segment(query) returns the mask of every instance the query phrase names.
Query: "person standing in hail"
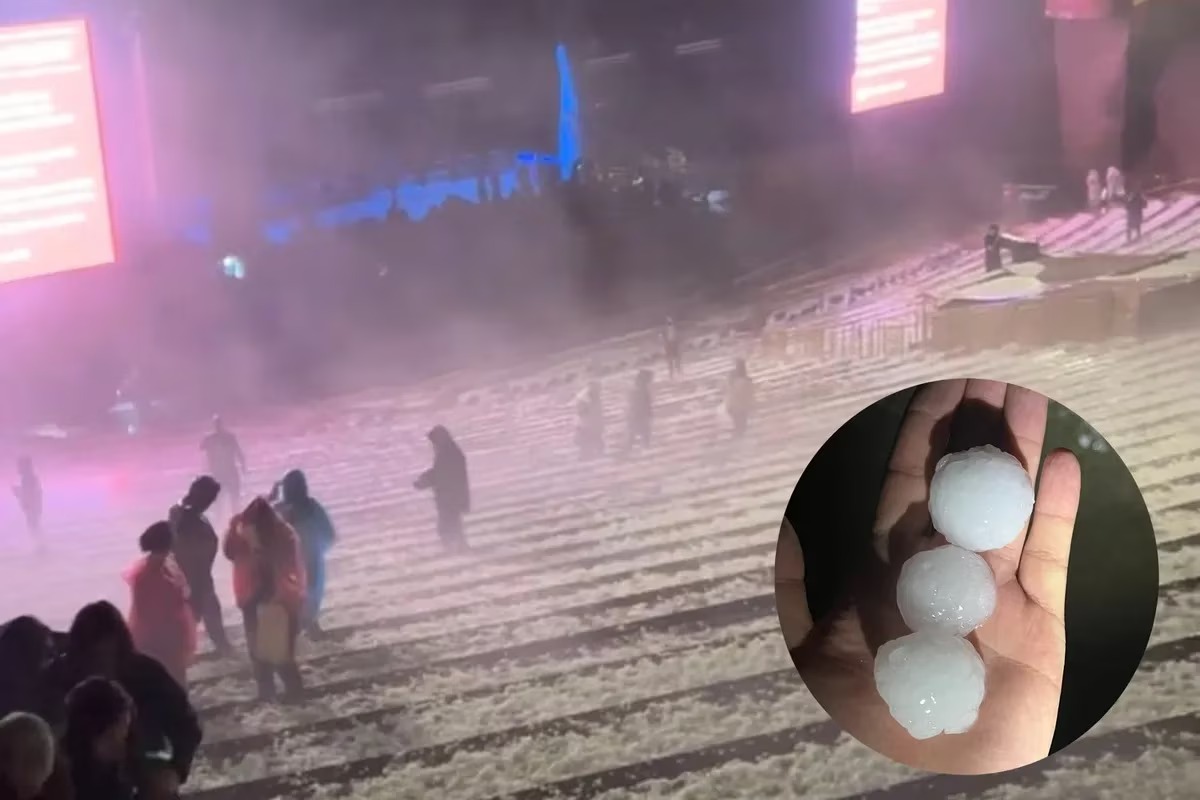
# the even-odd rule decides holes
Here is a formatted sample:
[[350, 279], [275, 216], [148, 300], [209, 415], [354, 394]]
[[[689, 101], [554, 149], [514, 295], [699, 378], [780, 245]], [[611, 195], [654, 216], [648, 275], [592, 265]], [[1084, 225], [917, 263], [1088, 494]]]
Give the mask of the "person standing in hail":
[[140, 536], [139, 545], [143, 555], [124, 575], [130, 587], [131, 601], [127, 620], [134, 644], [137, 650], [157, 660], [182, 687], [187, 687], [186, 673], [196, 653], [196, 621], [190, 605], [188, 584], [172, 553], [173, 539], [172, 527], [166, 521], [153, 524]]
[[32, 457], [23, 456], [17, 460], [17, 471], [18, 483], [11, 488], [24, 517], [27, 529], [41, 547], [41, 536], [43, 501], [42, 483], [36, 471]]
[[1004, 239], [998, 225], [991, 224], [984, 237], [985, 272], [992, 272], [1004, 270], [1004, 265], [1002, 249], [1004, 245]]
[[682, 344], [676, 323], [671, 317], [667, 317], [662, 333], [662, 340], [668, 371], [668, 375], [671, 379], [678, 373], [682, 373]]
[[1107, 171], [1106, 176], [1105, 196], [1106, 208], [1109, 206], [1123, 203], [1126, 196], [1125, 178], [1121, 170], [1114, 166], [1110, 166]]
[[724, 408], [732, 426], [734, 436], [740, 438], [745, 434], [755, 401], [755, 385], [748, 373], [746, 361], [740, 357], [735, 363], [734, 368], [728, 379], [724, 402]]
[[305, 599], [306, 579], [300, 544], [296, 532], [277, 513], [265, 498], [257, 497], [231, 521], [223, 543], [224, 554], [233, 564], [234, 595], [242, 613], [249, 654], [260, 700], [273, 701], [277, 695], [276, 676], [282, 681], [285, 700], [297, 701], [304, 690], [296, 655], [296, 646]]
[[432, 490], [437, 514], [437, 528], [439, 537], [448, 550], [459, 551], [466, 549], [467, 545], [463, 528], [463, 516], [470, 511], [471, 505], [469, 478], [465, 454], [445, 427], [437, 425], [426, 434], [434, 452], [434, 460], [432, 466], [419, 476], [413, 486], [418, 490]]
[[1087, 173], [1086, 180], [1086, 186], [1087, 208], [1091, 211], [1099, 211], [1103, 205], [1105, 194], [1105, 187], [1098, 170], [1092, 169]]
[[323, 505], [311, 496], [306, 475], [303, 471], [296, 469], [288, 472], [279, 484], [277, 509], [281, 517], [297, 532], [303, 553], [306, 579], [306, 597], [301, 620], [301, 629], [312, 639], [322, 638], [324, 634], [318, 622], [326, 586], [326, 557], [336, 538], [334, 525]]
[[1126, 210], [1126, 242], [1131, 243], [1141, 239], [1144, 216], [1147, 205], [1147, 200], [1140, 190], [1134, 189], [1127, 197], [1125, 202]]
[[200, 447], [205, 455], [208, 474], [214, 477], [220, 485], [227, 501], [231, 515], [236, 514], [241, 507], [241, 490], [243, 476], [246, 470], [246, 459], [237, 437], [228, 429], [220, 416], [214, 416], [212, 430], [202, 439]]
[[585, 460], [603, 455], [605, 448], [605, 421], [601, 385], [598, 380], [592, 380], [574, 399], [575, 409], [577, 417], [576, 430], [576, 441], [581, 459]]
[[218, 497], [222, 488], [215, 478], [208, 475], [195, 478], [181, 502], [170, 509], [168, 518], [173, 532], [173, 549], [176, 560], [188, 583], [191, 607], [195, 616], [203, 622], [206, 632], [216, 651], [222, 657], [228, 657], [233, 651], [224, 626], [222, 606], [214, 586], [213, 569], [220, 546], [219, 538], [206, 514]]

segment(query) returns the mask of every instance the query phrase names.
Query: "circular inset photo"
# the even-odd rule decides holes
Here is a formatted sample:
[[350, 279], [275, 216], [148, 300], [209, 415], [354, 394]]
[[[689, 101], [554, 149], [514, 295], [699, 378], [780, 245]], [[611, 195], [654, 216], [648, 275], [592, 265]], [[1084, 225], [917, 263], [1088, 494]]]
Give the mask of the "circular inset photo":
[[1001, 772], [1034, 763], [1069, 745], [1102, 719], [1132, 679], [1149, 643], [1158, 597], [1158, 559], [1150, 515], [1130, 471], [1097, 431], [1069, 410], [1029, 388], [988, 380], [949, 380], [917, 386], [882, 399], [847, 421], [816, 453], [795, 487], [781, 529], [776, 561], [776, 599], [781, 629], [798, 672], [816, 700], [842, 729], [884, 756], [922, 770], [963, 775]]

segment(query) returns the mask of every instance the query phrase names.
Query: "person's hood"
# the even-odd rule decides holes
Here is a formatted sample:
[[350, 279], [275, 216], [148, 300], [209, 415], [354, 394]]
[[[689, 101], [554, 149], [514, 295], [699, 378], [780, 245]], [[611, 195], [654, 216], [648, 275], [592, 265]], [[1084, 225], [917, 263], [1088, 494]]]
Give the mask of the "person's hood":
[[452, 451], [458, 447], [449, 431], [443, 425], [436, 425], [428, 432], [427, 437], [434, 447], [439, 452], [448, 451]]
[[144, 554], [139, 557], [122, 572], [121, 576], [124, 581], [131, 586], [136, 582], [151, 569], [153, 569], [157, 561], [152, 561], [148, 554]]
[[280, 499], [285, 503], [295, 503], [304, 502], [310, 499], [308, 484], [306, 476], [302, 470], [295, 469], [286, 473], [280, 483]]
[[211, 476], [205, 475], [196, 478], [190, 486], [187, 493], [183, 499], [182, 505], [197, 513], [205, 513], [211, 508], [219, 495], [221, 487], [218, 481]]

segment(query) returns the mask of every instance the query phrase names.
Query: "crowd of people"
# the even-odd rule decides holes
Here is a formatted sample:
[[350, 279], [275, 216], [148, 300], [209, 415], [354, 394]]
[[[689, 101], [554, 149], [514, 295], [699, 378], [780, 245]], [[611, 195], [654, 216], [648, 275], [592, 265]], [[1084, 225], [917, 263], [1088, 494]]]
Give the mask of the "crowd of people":
[[[1124, 173], [1115, 166], [1110, 166], [1102, 177], [1098, 169], [1088, 171], [1085, 180], [1086, 208], [1091, 212], [1100, 215], [1107, 214], [1112, 207], [1121, 206], [1125, 211], [1125, 240], [1128, 245], [1141, 239], [1145, 211], [1148, 205], [1147, 196], [1138, 188], [1128, 186]], [[1004, 270], [1003, 250], [1009, 250], [1012, 254], [1014, 262], [1024, 262], [1038, 257], [1040, 249], [1036, 242], [1029, 242], [1004, 234], [998, 224], [991, 224], [983, 238], [985, 270], [990, 273]]]
[[[618, 452], [625, 455], [635, 449], [651, 447], [655, 405], [654, 374], [651, 369], [644, 368], [637, 371], [628, 394], [624, 415], [625, 430]], [[593, 379], [574, 398], [576, 421], [575, 439], [581, 459], [588, 460], [602, 456], [607, 452], [607, 424], [601, 380]], [[745, 359], [738, 358], [725, 382], [720, 412], [735, 438], [744, 436], [755, 405], [755, 384], [749, 373]], [[670, 380], [682, 374], [684, 366], [684, 341], [674, 320], [668, 317], [660, 333], [663, 360]]]
[[[198, 629], [202, 627], [217, 659], [237, 658], [212, 570], [222, 554], [232, 565], [232, 598], [240, 614], [250, 674], [261, 702], [302, 703], [305, 689], [296, 647], [301, 636], [317, 641], [326, 635], [320, 621], [326, 585], [326, 559], [338, 536], [330, 514], [312, 494], [304, 471], [291, 469], [266, 493], [242, 503], [247, 461], [237, 436], [217, 417], [201, 444], [207, 472], [192, 480], [181, 500], [143, 531], [137, 541], [141, 554], [124, 573], [130, 600], [125, 614], [105, 600], [81, 608], [66, 633], [55, 632], [32, 615], [17, 617], [0, 628], [0, 800], [122, 799], [163, 800], [179, 796], [203, 737], [199, 718], [188, 697], [188, 674], [199, 650]], [[415, 479], [413, 488], [432, 492], [439, 538], [448, 553], [468, 548], [463, 519], [472, 507], [467, 457], [448, 429], [438, 424], [426, 434], [433, 451], [433, 464]], [[651, 447], [655, 404], [653, 370], [639, 369], [629, 396], [623, 451]], [[577, 397], [577, 442], [584, 459], [605, 454], [605, 414], [600, 381], [591, 381]], [[754, 403], [754, 386], [744, 360], [738, 359], [727, 379], [721, 408], [735, 437], [745, 433]], [[14, 492], [33, 530], [41, 530], [41, 484], [30, 458], [21, 458]], [[673, 319], [662, 330], [662, 355], [671, 379], [684, 372], [685, 343]], [[222, 536], [210, 516], [222, 498], [231, 510]]]
[[0, 796], [8, 800], [122, 800], [135, 797], [155, 800], [175, 798], [186, 781], [202, 737], [200, 722], [183, 686], [159, 660], [138, 649], [130, 626], [117, 608], [104, 600], [81, 608], [66, 634], [56, 634], [34, 617], [24, 615], [8, 622], [0, 633]]
[[1102, 179], [1099, 169], [1093, 169], [1088, 172], [1086, 179], [1087, 206], [1090, 210], [1100, 213], [1107, 213], [1109, 209], [1115, 206], [1123, 206], [1126, 214], [1126, 242], [1133, 242], [1141, 238], [1144, 213], [1148, 202], [1140, 189], [1127, 187], [1125, 176], [1119, 168], [1110, 165]]
[[[0, 798], [18, 800], [74, 798], [104, 800], [176, 798], [203, 736], [198, 717], [187, 696], [188, 671], [197, 653], [197, 619], [202, 619], [219, 657], [232, 655], [212, 577], [219, 539], [204, 513], [215, 500], [220, 486], [210, 475], [195, 479], [184, 500], [172, 510], [173, 521], [155, 521], [138, 538], [142, 554], [124, 574], [131, 595], [127, 615], [105, 600], [81, 608], [66, 634], [57, 634], [32, 615], [9, 620], [0, 633]], [[259, 496], [232, 517], [219, 548], [233, 565], [233, 596], [242, 616], [250, 664], [261, 701], [275, 700], [278, 675], [287, 701], [301, 700], [303, 690], [295, 644], [301, 630], [318, 630], [324, 556], [334, 532], [318, 502], [296, 491], [304, 476], [297, 471], [286, 478], [288, 490], [276, 505]], [[305, 564], [318, 563], [310, 579]]]
[[[188, 673], [198, 654], [198, 628], [202, 625], [217, 658], [236, 658], [212, 571], [220, 554], [232, 563], [232, 597], [241, 617], [248, 662], [260, 702], [301, 703], [304, 699], [304, 682], [297, 654], [298, 638], [323, 639], [320, 621], [326, 581], [326, 558], [338, 535], [330, 515], [310, 491], [307, 476], [299, 469], [290, 470], [266, 493], [241, 506], [240, 494], [246, 461], [237, 438], [218, 417], [202, 444], [210, 473], [194, 478], [182, 499], [138, 536], [140, 555], [123, 575], [130, 591], [125, 615], [107, 600], [90, 603], [77, 612], [67, 632], [55, 632], [35, 616], [19, 616], [0, 626], [0, 800], [169, 800], [179, 796], [204, 735], [188, 694]], [[432, 490], [438, 517], [438, 533], [448, 550], [464, 550], [463, 516], [471, 509], [466, 457], [447, 429], [438, 425], [427, 434], [434, 451], [433, 465], [415, 480], [415, 488]], [[40, 485], [30, 459], [20, 459], [17, 496], [32, 526], [40, 521]], [[223, 494], [234, 511], [220, 537], [209, 514]], [[29, 498], [35, 483], [39, 496], [35, 510]]]

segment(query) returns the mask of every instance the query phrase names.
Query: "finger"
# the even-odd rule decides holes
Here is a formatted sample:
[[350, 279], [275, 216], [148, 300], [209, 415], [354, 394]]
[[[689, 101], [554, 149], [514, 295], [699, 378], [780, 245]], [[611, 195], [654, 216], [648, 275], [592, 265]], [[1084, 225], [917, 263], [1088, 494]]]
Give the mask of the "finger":
[[813, 625], [807, 599], [804, 580], [805, 570], [803, 553], [797, 536], [789, 521], [785, 517], [781, 524], [775, 564], [775, 593], [778, 617], [786, 645], [790, 651], [799, 646], [811, 630]]
[[1003, 408], [1009, 385], [1002, 381], [983, 379], [969, 379], [966, 384], [964, 392], [964, 400], [974, 400], [990, 407], [998, 409]]
[[923, 535], [929, 527], [927, 505], [931, 463], [944, 452], [949, 434], [949, 420], [962, 399], [967, 384], [963, 379], [930, 383], [920, 389], [909, 406], [897, 437], [881, 492], [874, 527], [875, 550], [883, 562], [889, 562], [889, 539], [894, 536], [905, 539]]
[[1019, 581], [1028, 598], [1061, 623], [1064, 619], [1065, 597], [1069, 557], [1081, 490], [1081, 470], [1076, 456], [1068, 450], [1057, 450], [1048, 456], [1044, 462], [1034, 511], [1017, 573]]
[[1036, 482], [1039, 464], [1045, 436], [1048, 412], [1048, 400], [1046, 396], [1032, 390], [1014, 385], [1010, 385], [1006, 397], [1004, 407], [1004, 417], [1012, 437], [1015, 456], [1026, 466], [1032, 481]]
[[888, 467], [889, 473], [898, 473], [927, 479], [927, 461], [930, 451], [939, 452], [947, 443], [949, 431], [941, 423], [953, 413], [963, 399], [967, 382], [963, 380], [946, 380], [927, 384], [916, 393], [907, 411], [899, 432]]
[[[1004, 449], [1017, 458], [1025, 468], [1035, 486], [1045, 434], [1047, 416], [1048, 400], [1044, 395], [1016, 385], [1010, 385], [1005, 398], [1003, 416], [1007, 434], [1003, 443]], [[985, 553], [984, 557], [992, 568], [998, 582], [1002, 584], [1014, 578], [1018, 569], [1029, 528], [1027, 523], [1011, 543], [1001, 548]]]
[[[1048, 406], [1048, 399], [1040, 393], [1014, 385], [1009, 385], [1004, 406], [1004, 418], [1009, 435], [1006, 447], [1025, 467], [1032, 483], [1036, 485], [1039, 465], [1045, 434]], [[1016, 538], [1005, 547], [986, 553], [985, 557], [999, 582], [1004, 583], [1016, 576], [1029, 528], [1028, 523]]]

